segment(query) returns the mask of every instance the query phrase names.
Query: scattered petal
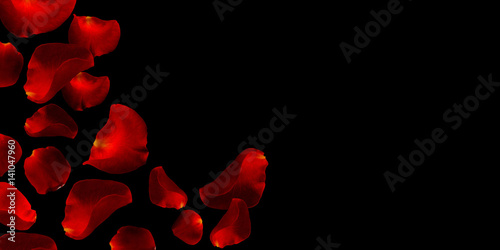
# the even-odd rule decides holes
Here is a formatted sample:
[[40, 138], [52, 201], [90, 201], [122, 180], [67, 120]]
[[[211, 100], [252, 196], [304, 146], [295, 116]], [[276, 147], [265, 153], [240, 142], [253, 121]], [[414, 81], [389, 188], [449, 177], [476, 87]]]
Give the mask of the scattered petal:
[[12, 44], [8, 43], [0, 43], [0, 87], [6, 87], [14, 85], [17, 81], [22, 70], [24, 60], [22, 54], [18, 52], [16, 48]]
[[10, 234], [6, 234], [0, 237], [0, 249], [17, 250], [57, 250], [56, 243], [50, 237], [43, 235], [33, 233], [29, 233], [15, 232], [15, 242], [11, 242], [8, 238], [12, 236]]
[[199, 214], [191, 210], [183, 210], [178, 218], [174, 223], [172, 227], [173, 234], [178, 238], [185, 242], [187, 244], [191, 245], [195, 245], [201, 240], [203, 233], [203, 223], [201, 218]]
[[116, 20], [105, 21], [95, 17], [85, 16], [78, 16], [74, 15], [74, 18], [71, 24], [69, 32], [69, 42], [72, 44], [78, 44], [90, 50], [94, 56], [100, 56], [114, 51], [118, 44], [120, 37], [120, 26]]
[[63, 96], [69, 106], [75, 110], [80, 111], [84, 109], [96, 106], [102, 103], [105, 99], [109, 91], [110, 85], [109, 78], [105, 76], [101, 77], [95, 77], [85, 72], [81, 72], [71, 80], [70, 84], [62, 89]]
[[[9, 169], [9, 165], [15, 165], [19, 161], [22, 156], [22, 150], [20, 145], [17, 141], [10, 137], [2, 134], [0, 134], [0, 159], [4, 159], [0, 163], [0, 177], [4, 175]], [[13, 170], [15, 171], [15, 167]]]
[[143, 228], [131, 226], [124, 226], [118, 230], [116, 235], [112, 238], [110, 242], [111, 250], [155, 250], [156, 248], [155, 242], [153, 237], [149, 230]]
[[[15, 230], [27, 230], [35, 223], [37, 216], [36, 211], [31, 209], [31, 205], [24, 195], [18, 190], [16, 188], [5, 182], [0, 182], [0, 223], [9, 227], [11, 227], [11, 217], [15, 217]], [[15, 199], [15, 215], [10, 214], [9, 211], [10, 203], [11, 199]]]
[[166, 174], [163, 168], [161, 166], [153, 169], [150, 174], [149, 185], [149, 193], [151, 202], [156, 205], [165, 208], [174, 208], [179, 210], [184, 207], [187, 203], [187, 196], [184, 191], [179, 188]]
[[251, 232], [251, 225], [248, 208], [246, 204], [243, 200], [239, 199], [233, 199], [227, 212], [216, 226], [211, 233], [210, 238], [213, 245], [220, 248], [224, 248], [226, 246], [237, 244], [243, 241], [249, 237]]
[[27, 134], [32, 137], [39, 137], [62, 136], [73, 139], [77, 135], [78, 129], [77, 125], [73, 119], [61, 108], [54, 104], [49, 104], [39, 109], [32, 117], [27, 119], [24, 127]]
[[262, 196], [265, 186], [265, 182], [266, 176], [265, 171], [268, 164], [263, 152], [253, 148], [249, 148], [240, 153], [236, 159], [212, 182], [199, 189], [200, 196], [204, 204], [211, 208], [220, 209], [228, 209], [233, 198], [239, 198], [245, 201], [249, 208], [256, 206], [259, 202]]
[[27, 80], [24, 89], [28, 97], [28, 99], [36, 103], [44, 103], [51, 99], [57, 92], [70, 83], [70, 82], [77, 74], [94, 66], [93, 56], [88, 50], [80, 46], [71, 44], [52, 43], [38, 46], [35, 50], [28, 65]]
[[89, 160], [83, 163], [85, 165], [91, 165], [105, 172], [112, 174], [118, 174], [127, 173], [137, 169], [146, 163], [149, 153], [147, 147], [147, 127], [144, 121], [135, 111], [128, 107], [120, 104], [115, 104], [111, 106], [109, 119], [106, 124], [98, 133], [92, 147]]
[[55, 147], [43, 148], [35, 149], [30, 157], [26, 158], [24, 165], [25, 173], [28, 180], [35, 188], [39, 194], [45, 194], [48, 192], [55, 191], [64, 186], [71, 172], [71, 167], [63, 154]]
[[78, 240], [84, 239], [89, 235], [116, 210], [132, 202], [132, 196], [128, 187], [124, 184], [116, 181], [106, 180], [89, 179], [76, 182], [69, 194], [66, 202], [65, 215], [62, 225], [68, 237]]

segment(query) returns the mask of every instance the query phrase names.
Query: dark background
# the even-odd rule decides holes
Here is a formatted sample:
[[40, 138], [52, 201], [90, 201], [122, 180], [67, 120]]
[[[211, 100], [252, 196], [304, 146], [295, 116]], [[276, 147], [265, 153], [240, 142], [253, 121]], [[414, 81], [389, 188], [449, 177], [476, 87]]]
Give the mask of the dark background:
[[[244, 1], [220, 21], [211, 1], [142, 1], [131, 4], [120, 1], [78, 1], [74, 11], [76, 15], [119, 20], [122, 32], [120, 44], [114, 52], [97, 58], [90, 74], [110, 77], [111, 89], [107, 99], [99, 106], [80, 112], [71, 111], [60, 94], [48, 102], [60, 105], [75, 119], [81, 131], [99, 128], [99, 120], [108, 117], [111, 102], [141, 84], [148, 65], [172, 73], [135, 108], [148, 125], [148, 145], [150, 156], [146, 165], [130, 173], [119, 175], [107, 174], [90, 166], [79, 166], [74, 169], [65, 187], [47, 195], [39, 195], [23, 175], [22, 163], [34, 148], [55, 146], [66, 154], [66, 146], [74, 147], [86, 138], [80, 133], [74, 140], [63, 138], [29, 138], [23, 130], [24, 121], [42, 106], [28, 101], [22, 88], [26, 79], [26, 68], [16, 86], [0, 89], [1, 120], [0, 133], [11, 136], [20, 142], [24, 152], [18, 167], [17, 185], [38, 213], [38, 220], [28, 232], [44, 234], [54, 239], [60, 249], [108, 249], [108, 243], [119, 228], [126, 225], [145, 227], [153, 233], [158, 249], [213, 249], [208, 235], [225, 212], [207, 208], [200, 211], [205, 229], [203, 240], [197, 246], [188, 246], [173, 236], [170, 228], [180, 212], [153, 206], [148, 197], [149, 170], [162, 165], [170, 177], [193, 199], [195, 194], [192, 190], [212, 181], [208, 173], [222, 171], [228, 162], [237, 156], [237, 146], [250, 135], [256, 136], [261, 129], [268, 127], [275, 108], [299, 115], [263, 149], [268, 160], [266, 189], [259, 205], [251, 209], [252, 231], [250, 238], [230, 249], [316, 249], [318, 237], [340, 243], [340, 249], [410, 249], [465, 247], [479, 249], [493, 243], [493, 211], [498, 211], [494, 194], [498, 187], [493, 171], [499, 163], [498, 155], [499, 145], [498, 94], [492, 94], [455, 132], [441, 119], [445, 111], [474, 93], [480, 75], [498, 78], [499, 56], [498, 15], [493, 3], [486, 2], [440, 4], [430, 1], [400, 1], [404, 8], [348, 65], [339, 47], [341, 41], [353, 44], [354, 26], [362, 27], [373, 19], [369, 11], [386, 9], [388, 1], [335, 1], [334, 6], [325, 1]], [[65, 236], [61, 225], [66, 198], [74, 182], [88, 178], [117, 180], [128, 185], [133, 195], [133, 203], [117, 210], [86, 239], [77, 241]], [[387, 170], [397, 173], [398, 155], [406, 156], [416, 148], [413, 140], [429, 138], [432, 130], [438, 127], [446, 128], [448, 139], [392, 194], [382, 174]], [[18, 47], [28, 65], [32, 51], [42, 43], [66, 42], [71, 17], [61, 27], [54, 31], [36, 36]], [[7, 30], [0, 28], [0, 40], [7, 43]]]

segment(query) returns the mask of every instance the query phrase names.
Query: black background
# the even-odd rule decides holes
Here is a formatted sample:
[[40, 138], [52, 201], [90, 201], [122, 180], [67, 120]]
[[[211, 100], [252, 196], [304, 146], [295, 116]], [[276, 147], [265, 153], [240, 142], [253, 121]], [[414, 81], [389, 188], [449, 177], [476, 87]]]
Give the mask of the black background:
[[[225, 212], [207, 208], [200, 211], [205, 228], [203, 240], [197, 246], [188, 246], [173, 236], [170, 228], [180, 212], [154, 206], [149, 200], [147, 188], [150, 169], [162, 165], [170, 177], [193, 199], [195, 194], [192, 190], [212, 181], [208, 173], [222, 171], [228, 162], [236, 157], [239, 143], [269, 126], [275, 108], [299, 115], [263, 149], [269, 162], [266, 191], [259, 205], [251, 209], [252, 233], [249, 239], [231, 249], [316, 249], [318, 237], [340, 243], [340, 249], [365, 249], [369, 247], [389, 249], [468, 247], [478, 249], [493, 243], [493, 211], [498, 211], [493, 190], [499, 190], [493, 170], [499, 164], [498, 93], [493, 94], [454, 132], [442, 118], [444, 112], [474, 93], [480, 75], [498, 78], [499, 56], [498, 15], [492, 2], [438, 4], [431, 1], [400, 1], [404, 8], [348, 65], [338, 46], [342, 41], [353, 44], [354, 26], [362, 27], [373, 19], [368, 12], [386, 9], [388, 1], [335, 1], [334, 6], [324, 1], [244, 1], [220, 21], [211, 1], [144, 1], [129, 3], [122, 1], [78, 1], [74, 11], [76, 15], [118, 20], [122, 30], [120, 44], [114, 52], [97, 58], [90, 74], [110, 76], [111, 89], [107, 99], [99, 106], [80, 112], [71, 111], [60, 93], [50, 101], [64, 108], [75, 119], [81, 131], [98, 128], [100, 119], [108, 117], [111, 102], [141, 84], [148, 65], [172, 73], [135, 108], [148, 125], [148, 145], [150, 156], [146, 165], [130, 173], [119, 175], [107, 174], [90, 166], [79, 166], [74, 169], [65, 187], [47, 195], [39, 195], [23, 175], [22, 163], [34, 148], [55, 146], [65, 153], [68, 145], [73, 148], [85, 138], [81, 133], [73, 140], [65, 138], [29, 138], [23, 130], [24, 121], [42, 106], [28, 101], [22, 88], [26, 79], [24, 70], [17, 85], [0, 90], [1, 120], [0, 133], [11, 136], [20, 142], [24, 152], [18, 167], [17, 185], [38, 213], [38, 220], [28, 232], [44, 234], [54, 239], [60, 249], [108, 249], [110, 239], [122, 225], [143, 226], [152, 232], [158, 249], [212, 249], [208, 235]], [[65, 236], [61, 225], [67, 195], [75, 181], [91, 178], [119, 180], [130, 186], [134, 202], [116, 211], [86, 239], [77, 241]], [[417, 147], [412, 141], [430, 137], [431, 131], [439, 126], [445, 129], [449, 139], [392, 193], [382, 175], [386, 170], [397, 172], [398, 155], [406, 156]], [[72, 16], [57, 30], [30, 38], [28, 43], [17, 46], [27, 64], [34, 48], [43, 43], [66, 42]], [[0, 28], [1, 42], [8, 42], [7, 30]]]

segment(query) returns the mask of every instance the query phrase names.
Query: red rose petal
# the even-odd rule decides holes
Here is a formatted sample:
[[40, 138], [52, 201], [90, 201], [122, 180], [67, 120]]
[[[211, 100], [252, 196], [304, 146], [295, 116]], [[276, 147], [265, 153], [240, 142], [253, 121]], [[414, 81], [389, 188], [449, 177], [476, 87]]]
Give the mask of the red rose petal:
[[149, 230], [143, 228], [131, 226], [124, 226], [118, 230], [116, 235], [112, 238], [110, 242], [111, 250], [155, 250], [156, 248], [155, 242], [153, 237]]
[[44, 0], [0, 0], [0, 18], [5, 27], [12, 33], [19, 37], [27, 38], [33, 35], [49, 32], [59, 27], [71, 15], [77, 0], [54, 0], [50, 1]]
[[24, 88], [29, 100], [38, 103], [44, 103], [51, 99], [57, 92], [70, 83], [70, 82], [77, 74], [94, 66], [93, 56], [88, 50], [77, 45], [69, 44], [52, 43], [38, 46], [35, 50], [28, 65], [27, 80]]
[[39, 109], [32, 117], [27, 119], [24, 127], [27, 134], [32, 137], [39, 137], [62, 136], [73, 139], [77, 135], [78, 129], [77, 125], [73, 119], [61, 108], [54, 104], [49, 104]]
[[15, 232], [15, 242], [11, 242], [8, 238], [12, 236], [10, 234], [6, 234], [0, 237], [0, 249], [17, 250], [57, 250], [56, 243], [50, 237], [38, 234], [33, 233], [29, 233]]
[[[0, 160], [1, 158], [0, 165], [0, 176], [3, 176], [9, 169], [9, 165], [15, 165], [19, 160], [22, 156], [22, 150], [20, 145], [17, 141], [10, 137], [2, 134], [0, 134]], [[13, 140], [14, 144], [8, 142], [12, 142]], [[15, 171], [15, 167], [13, 170]]]
[[237, 158], [212, 182], [200, 189], [200, 196], [204, 204], [211, 208], [220, 209], [227, 209], [233, 198], [239, 198], [245, 201], [249, 208], [256, 206], [259, 202], [262, 196], [265, 186], [265, 182], [266, 176], [265, 171], [268, 164], [263, 152], [251, 148], [245, 150], [239, 154]]
[[74, 18], [71, 24], [69, 32], [69, 42], [72, 44], [78, 44], [90, 50], [94, 56], [100, 56], [112, 52], [117, 47], [120, 37], [120, 26], [116, 20], [105, 21], [95, 17], [85, 16], [78, 16], [74, 15]]
[[178, 238], [190, 245], [195, 245], [201, 240], [203, 233], [203, 223], [200, 215], [195, 212], [191, 210], [183, 210], [178, 218], [174, 223], [172, 227], [173, 234]]
[[84, 239], [94, 231], [94, 229], [107, 219], [114, 211], [132, 202], [132, 196], [128, 187], [124, 184], [116, 181], [91, 179], [79, 181], [75, 183], [69, 194], [66, 202], [65, 215], [62, 225], [68, 237], [78, 240]]
[[70, 84], [62, 89], [63, 96], [69, 106], [75, 110], [80, 111], [84, 109], [96, 106], [102, 103], [105, 99], [109, 91], [110, 85], [109, 78], [105, 76], [101, 77], [95, 77], [85, 72], [81, 72], [71, 80]]
[[153, 169], [150, 174], [149, 185], [149, 193], [151, 202], [156, 205], [165, 208], [174, 208], [179, 210], [185, 206], [187, 202], [187, 196], [184, 191], [179, 188], [166, 174], [163, 168], [161, 166]]
[[[15, 216], [15, 230], [27, 230], [35, 223], [37, 215], [36, 216], [36, 211], [31, 209], [31, 205], [22, 193], [14, 187], [9, 184], [5, 182], [0, 182], [0, 223], [9, 227], [11, 222], [11, 216]], [[9, 213], [10, 203], [11, 199], [15, 199], [15, 215]]]
[[237, 244], [241, 242], [249, 237], [251, 232], [251, 225], [248, 208], [246, 204], [243, 200], [239, 199], [233, 199], [227, 212], [216, 226], [211, 233], [210, 238], [213, 245], [220, 248], [224, 248], [226, 246]]
[[71, 172], [71, 167], [63, 154], [55, 147], [43, 148], [35, 149], [30, 157], [26, 158], [24, 165], [25, 173], [28, 180], [35, 188], [39, 194], [45, 194], [51, 191], [55, 191], [64, 186]]
[[92, 147], [89, 160], [83, 163], [85, 165], [91, 165], [105, 172], [113, 174], [120, 174], [130, 172], [142, 166], [146, 163], [149, 153], [147, 147], [147, 127], [143, 119], [133, 110], [121, 104], [115, 104], [111, 106], [109, 119], [106, 124], [98, 133]]
[[17, 81], [22, 70], [24, 60], [22, 54], [18, 52], [16, 48], [12, 44], [8, 43], [0, 43], [0, 87], [6, 87], [14, 85]]

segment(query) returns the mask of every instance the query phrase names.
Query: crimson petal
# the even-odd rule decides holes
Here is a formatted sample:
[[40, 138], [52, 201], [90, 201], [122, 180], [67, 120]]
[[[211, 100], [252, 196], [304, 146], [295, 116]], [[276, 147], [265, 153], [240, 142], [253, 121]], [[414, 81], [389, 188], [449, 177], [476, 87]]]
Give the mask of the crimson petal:
[[112, 238], [110, 242], [111, 250], [155, 250], [156, 248], [155, 242], [153, 237], [149, 230], [143, 228], [132, 226], [124, 226], [118, 230], [116, 235]]
[[89, 179], [76, 182], [68, 195], [66, 202], [65, 215], [62, 225], [68, 237], [78, 240], [84, 239], [94, 231], [94, 229], [107, 219], [114, 211], [132, 202], [132, 196], [128, 187], [124, 184], [117, 181]]
[[30, 136], [35, 137], [39, 137], [62, 136], [73, 139], [77, 135], [78, 129], [77, 125], [73, 119], [61, 108], [54, 104], [49, 104], [39, 109], [32, 117], [27, 119], [24, 127], [26, 132]]
[[17, 250], [57, 250], [56, 243], [50, 237], [43, 235], [33, 233], [29, 233], [15, 232], [15, 242], [11, 242], [8, 238], [12, 236], [10, 234], [6, 234], [0, 237], [0, 249]]
[[153, 169], [150, 174], [149, 185], [149, 193], [151, 202], [156, 205], [165, 208], [174, 208], [179, 210], [185, 206], [187, 202], [187, 196], [184, 191], [179, 188], [166, 174], [163, 168], [161, 166]]
[[77, 74], [94, 66], [93, 56], [88, 50], [77, 45], [69, 44], [53, 43], [51, 44], [44, 44], [37, 47], [32, 56], [28, 65], [27, 80], [24, 89], [28, 97], [28, 99], [36, 103], [44, 103], [51, 99], [57, 92], [70, 83], [70, 82]]
[[8, 43], [0, 43], [0, 87], [6, 87], [14, 85], [17, 81], [21, 72], [23, 65], [24, 60], [22, 54], [18, 52], [16, 48], [12, 44]]
[[240, 153], [236, 159], [212, 182], [199, 189], [202, 202], [209, 207], [217, 209], [228, 209], [233, 198], [239, 198], [245, 201], [249, 208], [256, 206], [259, 202], [262, 196], [265, 186], [265, 182], [266, 176], [265, 171], [268, 164], [263, 152], [253, 148], [249, 148]]
[[249, 237], [251, 232], [251, 225], [248, 208], [246, 204], [243, 200], [239, 199], [233, 199], [228, 210], [216, 226], [211, 233], [210, 238], [213, 245], [217, 247], [223, 248], [226, 246], [237, 244], [241, 242]]
[[95, 77], [85, 72], [81, 72], [71, 80], [70, 84], [62, 89], [63, 96], [69, 106], [75, 110], [80, 111], [84, 109], [96, 106], [102, 103], [105, 99], [109, 91], [110, 85], [109, 78], [105, 76], [101, 77]]
[[[31, 205], [24, 195], [18, 190], [16, 188], [5, 182], [0, 182], [0, 223], [9, 227], [11, 222], [11, 217], [14, 216], [15, 218], [15, 230], [27, 230], [35, 223], [37, 216], [36, 211], [31, 209]], [[11, 199], [15, 199], [15, 215], [9, 214], [9, 210]]]
[[[0, 176], [3, 176], [8, 170], [10, 166], [15, 165], [19, 161], [22, 156], [22, 150], [20, 145], [17, 141], [10, 137], [2, 134], [0, 134], [0, 159], [2, 159], [0, 162]], [[14, 171], [15, 171], [15, 168], [11, 167]]]
[[172, 227], [173, 234], [178, 238], [190, 245], [195, 245], [201, 240], [203, 233], [203, 223], [201, 218], [199, 214], [191, 210], [183, 210], [178, 218], [174, 223]]
[[105, 172], [113, 174], [120, 174], [130, 172], [142, 166], [146, 163], [149, 153], [147, 147], [147, 127], [143, 119], [133, 110], [121, 104], [115, 104], [111, 106], [109, 118], [106, 124], [98, 133], [92, 147], [89, 160], [83, 163], [85, 165], [91, 165]]
[[100, 56], [112, 52], [117, 47], [120, 37], [120, 26], [116, 20], [105, 21], [95, 17], [85, 16], [78, 16], [74, 15], [74, 18], [71, 24], [69, 32], [69, 42], [72, 44], [78, 44], [90, 50], [94, 56]]
[[43, 148], [35, 149], [30, 157], [26, 158], [24, 165], [25, 173], [28, 180], [35, 188], [39, 194], [45, 194], [51, 191], [55, 191], [64, 186], [71, 172], [71, 167], [63, 154], [55, 147]]

